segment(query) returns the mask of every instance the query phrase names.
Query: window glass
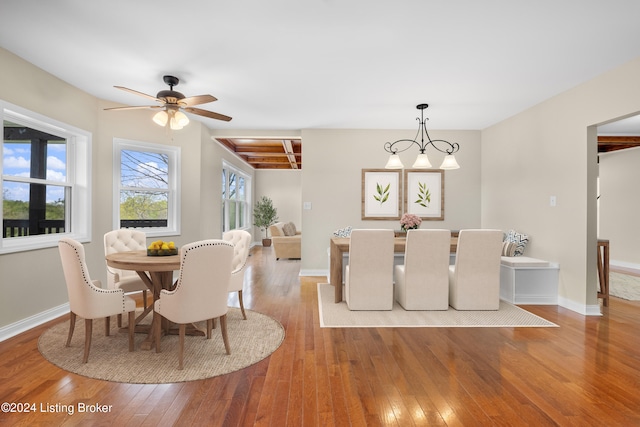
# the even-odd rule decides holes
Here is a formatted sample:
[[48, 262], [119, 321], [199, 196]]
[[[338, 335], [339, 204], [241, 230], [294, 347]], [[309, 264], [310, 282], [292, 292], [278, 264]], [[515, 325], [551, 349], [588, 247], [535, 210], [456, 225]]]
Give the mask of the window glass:
[[114, 160], [117, 164], [118, 173], [113, 175], [119, 178], [116, 184], [118, 211], [114, 214], [117, 218], [116, 228], [145, 228], [145, 233], [152, 236], [178, 233], [179, 225], [178, 194], [177, 190], [179, 148], [147, 143], [120, 140], [116, 140], [114, 145], [116, 153]]
[[248, 205], [250, 202], [250, 178], [241, 171], [228, 164], [223, 162], [222, 187], [222, 202], [223, 200], [222, 216], [223, 232], [235, 229], [244, 229], [248, 228], [249, 221], [248, 214], [249, 210]]

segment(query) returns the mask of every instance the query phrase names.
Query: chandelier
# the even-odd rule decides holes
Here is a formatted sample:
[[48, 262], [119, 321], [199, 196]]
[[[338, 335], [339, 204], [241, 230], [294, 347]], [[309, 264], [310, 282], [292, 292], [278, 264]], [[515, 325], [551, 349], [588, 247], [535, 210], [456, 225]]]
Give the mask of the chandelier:
[[[456, 160], [454, 155], [459, 149], [459, 144], [439, 139], [435, 140], [431, 139], [426, 128], [424, 116], [424, 110], [428, 108], [428, 104], [420, 104], [415, 107], [421, 111], [421, 117], [415, 119], [419, 121], [419, 127], [416, 136], [413, 140], [409, 139], [401, 139], [394, 142], [386, 142], [384, 146], [385, 151], [389, 152], [390, 156], [385, 168], [390, 169], [402, 169], [404, 167], [397, 153], [409, 150], [415, 143], [419, 148], [419, 153], [412, 168], [425, 169], [433, 168], [426, 153], [426, 148], [430, 145], [438, 151], [446, 154], [442, 163], [439, 169], [447, 170], [461, 168]], [[417, 139], [420, 134], [420, 143]], [[428, 140], [425, 142], [425, 135]]]

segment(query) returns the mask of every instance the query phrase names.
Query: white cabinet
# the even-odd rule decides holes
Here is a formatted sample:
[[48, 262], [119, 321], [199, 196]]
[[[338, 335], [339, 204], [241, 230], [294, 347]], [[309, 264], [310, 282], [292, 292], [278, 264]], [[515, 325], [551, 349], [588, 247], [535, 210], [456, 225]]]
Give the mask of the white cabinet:
[[508, 302], [515, 304], [548, 305], [557, 305], [558, 301], [558, 288], [559, 264], [551, 263], [546, 261], [523, 257], [511, 257], [505, 260], [504, 256], [500, 269], [500, 298]]

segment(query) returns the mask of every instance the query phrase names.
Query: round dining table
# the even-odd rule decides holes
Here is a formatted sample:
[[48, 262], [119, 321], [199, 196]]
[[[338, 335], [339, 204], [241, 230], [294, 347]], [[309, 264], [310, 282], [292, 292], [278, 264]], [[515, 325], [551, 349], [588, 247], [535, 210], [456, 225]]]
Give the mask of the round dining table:
[[[173, 271], [180, 270], [180, 255], [154, 256], [148, 256], [146, 250], [140, 251], [126, 251], [109, 254], [105, 256], [107, 265], [113, 268], [135, 271], [153, 294], [153, 298], [154, 302], [160, 298], [160, 293], [162, 289], [171, 290], [173, 287]], [[142, 344], [140, 349], [149, 350], [153, 347], [155, 340], [153, 335], [155, 330], [152, 319], [151, 325], [138, 325], [138, 322], [153, 310], [154, 304], [151, 304], [136, 320], [136, 332], [143, 332], [149, 335]], [[190, 335], [205, 335], [205, 332], [193, 326], [187, 329], [186, 333]], [[167, 325], [161, 329], [170, 333], [178, 332]]]

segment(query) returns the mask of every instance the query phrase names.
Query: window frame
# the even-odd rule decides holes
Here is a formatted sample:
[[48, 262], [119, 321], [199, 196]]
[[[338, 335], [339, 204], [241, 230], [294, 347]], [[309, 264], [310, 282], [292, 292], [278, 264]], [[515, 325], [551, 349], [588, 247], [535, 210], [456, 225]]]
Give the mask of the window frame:
[[122, 189], [121, 182], [121, 151], [125, 150], [163, 154], [168, 156], [168, 170], [167, 227], [149, 227], [139, 228], [149, 237], [173, 236], [180, 235], [180, 212], [181, 214], [180, 184], [181, 149], [179, 147], [119, 138], [113, 138], [113, 228], [114, 229], [121, 229], [120, 208], [120, 194]]
[[[223, 233], [232, 230], [243, 230], [247, 231], [251, 229], [252, 217], [251, 207], [252, 193], [252, 180], [250, 175], [223, 159], [222, 166], [222, 172], [225, 176], [222, 184], [224, 185], [224, 193], [221, 194], [222, 198], [222, 205], [221, 232]], [[229, 196], [229, 176], [231, 172], [244, 179], [245, 183], [244, 188], [244, 202], [240, 202], [244, 204], [244, 227], [229, 228], [229, 203], [238, 203], [238, 201], [224, 196]], [[236, 217], [236, 224], [237, 222], [237, 215]]]
[[[0, 99], [0, 119], [4, 133], [4, 120], [30, 127], [37, 130], [61, 137], [66, 138], [66, 178], [64, 182], [49, 180], [25, 179], [3, 175], [4, 164], [0, 161], [0, 189], [4, 189], [4, 181], [32, 183], [37, 182], [63, 186], [69, 194], [69, 203], [65, 203], [65, 232], [5, 238], [0, 233], [0, 254], [33, 250], [58, 246], [60, 237], [69, 237], [84, 243], [91, 241], [92, 214], [91, 209], [91, 163], [92, 133], [68, 124], [4, 101]], [[0, 158], [4, 159], [4, 134], [3, 143], [0, 147]], [[0, 213], [0, 222], [4, 220], [2, 211]]]

